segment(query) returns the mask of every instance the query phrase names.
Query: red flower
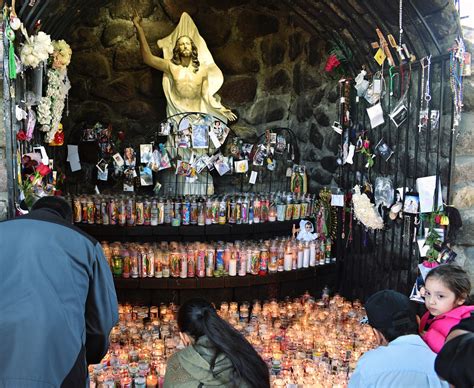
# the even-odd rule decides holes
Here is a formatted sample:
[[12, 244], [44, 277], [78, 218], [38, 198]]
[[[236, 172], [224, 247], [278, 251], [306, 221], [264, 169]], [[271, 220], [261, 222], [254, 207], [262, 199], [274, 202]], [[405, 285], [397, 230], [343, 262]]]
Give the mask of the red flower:
[[22, 130], [21, 130], [17, 133], [16, 137], [18, 141], [25, 141], [26, 139], [26, 133]]
[[51, 172], [51, 169], [47, 166], [42, 163], [40, 163], [36, 168], [36, 172], [37, 172], [43, 177], [47, 175]]
[[327, 72], [331, 72], [332, 70], [340, 65], [340, 62], [336, 55], [332, 54], [328, 57], [325, 67], [325, 71]]
[[366, 149], [368, 149], [370, 145], [369, 139], [368, 141], [367, 139], [363, 141], [363, 147]]
[[124, 141], [125, 137], [125, 132], [123, 131], [119, 131], [117, 135], [120, 141]]

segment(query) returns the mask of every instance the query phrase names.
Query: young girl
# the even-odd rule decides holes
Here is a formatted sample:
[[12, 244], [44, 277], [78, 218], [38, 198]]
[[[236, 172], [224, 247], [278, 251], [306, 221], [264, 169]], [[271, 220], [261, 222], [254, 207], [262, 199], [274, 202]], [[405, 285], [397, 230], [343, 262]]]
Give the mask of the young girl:
[[437, 353], [440, 351], [451, 328], [460, 322], [461, 319], [469, 317], [471, 312], [474, 311], [474, 306], [465, 305], [466, 300], [468, 299], [471, 288], [470, 280], [467, 273], [461, 268], [455, 265], [445, 264], [432, 269], [427, 275], [425, 281], [425, 305], [428, 310], [423, 316], [420, 323], [420, 333], [422, 337], [432, 350]]

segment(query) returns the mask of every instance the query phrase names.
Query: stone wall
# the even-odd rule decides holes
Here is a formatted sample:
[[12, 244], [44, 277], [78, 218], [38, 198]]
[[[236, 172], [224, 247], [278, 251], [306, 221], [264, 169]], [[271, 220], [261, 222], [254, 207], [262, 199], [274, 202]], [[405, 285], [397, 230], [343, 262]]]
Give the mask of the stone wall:
[[[458, 132], [456, 136], [455, 165], [452, 190], [453, 194], [452, 205], [459, 209], [463, 224], [458, 237], [455, 249], [459, 257], [459, 261], [470, 274], [472, 284], [474, 285], [474, 173], [474, 75], [464, 78], [464, 103], [462, 121]], [[467, 50], [472, 53], [474, 48], [474, 29], [464, 28], [464, 34]]]
[[[179, 8], [170, 1], [158, 6], [153, 0], [142, 0], [136, 3], [137, 13], [143, 17], [142, 25], [150, 45], [155, 54], [159, 54], [156, 44], [157, 39], [168, 35], [174, 28], [183, 10], [190, 13], [224, 75], [225, 81], [220, 93], [223, 103], [238, 114], [240, 120], [231, 127], [238, 136], [252, 141], [268, 127], [289, 127], [295, 132], [300, 147], [301, 161], [307, 166], [311, 191], [331, 184], [335, 167], [335, 155], [340, 137], [328, 126], [335, 117], [335, 86], [337, 78], [326, 77], [323, 67], [328, 48], [325, 43], [295, 25], [289, 16], [253, 2], [201, 1], [199, 7], [181, 2]], [[64, 121], [69, 141], [76, 142], [86, 122], [92, 124], [98, 121], [111, 122], [115, 131], [123, 130], [136, 145], [159, 127], [159, 122], [165, 118], [165, 99], [161, 85], [162, 73], [143, 64], [127, 0], [113, 2], [81, 18], [70, 37], [66, 37], [73, 49], [73, 59], [69, 71], [72, 87], [69, 103], [70, 116]]]

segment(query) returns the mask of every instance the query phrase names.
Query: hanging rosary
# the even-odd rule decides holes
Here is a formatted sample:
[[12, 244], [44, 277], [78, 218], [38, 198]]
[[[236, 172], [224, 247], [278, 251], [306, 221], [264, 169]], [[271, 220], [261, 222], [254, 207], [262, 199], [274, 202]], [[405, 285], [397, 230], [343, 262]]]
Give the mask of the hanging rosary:
[[[421, 70], [421, 85], [420, 98], [420, 102], [419, 125], [418, 123], [419, 133], [423, 129], [428, 129], [429, 111], [429, 106], [431, 98], [430, 91], [430, 75], [431, 59], [431, 55], [420, 60]], [[426, 83], [425, 80], [425, 73], [426, 75]]]
[[456, 128], [459, 124], [461, 120], [461, 115], [463, 103], [462, 104], [463, 96], [463, 80], [462, 78], [464, 66], [464, 61], [465, 47], [462, 38], [456, 39], [454, 47], [451, 49], [450, 58], [450, 82], [451, 90], [453, 95], [454, 111], [454, 115], [453, 126], [452, 131], [454, 132]]

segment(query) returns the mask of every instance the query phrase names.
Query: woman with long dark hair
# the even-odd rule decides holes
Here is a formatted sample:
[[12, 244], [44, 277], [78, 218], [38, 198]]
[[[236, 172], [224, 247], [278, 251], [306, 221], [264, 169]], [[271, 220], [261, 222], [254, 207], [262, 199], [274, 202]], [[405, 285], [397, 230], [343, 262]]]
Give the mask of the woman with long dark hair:
[[268, 367], [247, 340], [229, 324], [219, 317], [213, 306], [204, 299], [198, 298], [185, 302], [180, 308], [178, 314], [178, 324], [181, 338], [186, 347], [176, 353], [168, 360], [164, 384], [164, 388], [196, 388], [217, 387], [270, 388]]

